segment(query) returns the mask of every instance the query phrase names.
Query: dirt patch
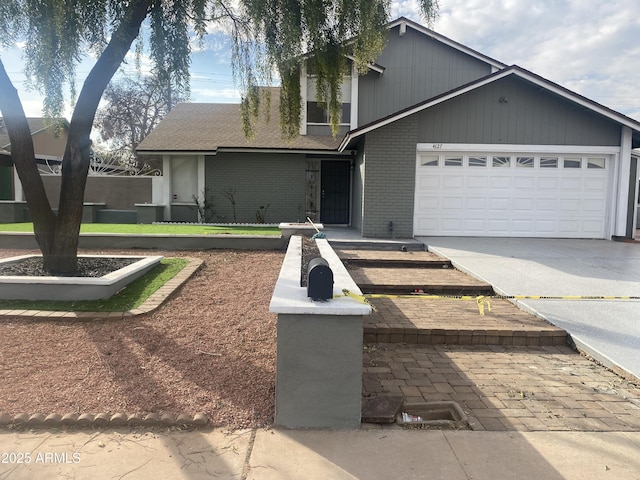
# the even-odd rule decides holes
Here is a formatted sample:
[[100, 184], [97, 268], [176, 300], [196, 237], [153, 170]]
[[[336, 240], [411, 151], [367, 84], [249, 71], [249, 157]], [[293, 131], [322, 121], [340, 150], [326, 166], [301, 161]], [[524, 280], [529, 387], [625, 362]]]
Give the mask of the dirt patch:
[[[248, 251], [166, 252], [153, 251], [154, 255], [195, 257], [204, 260], [204, 266], [174, 297], [153, 313], [127, 319], [79, 321], [21, 319], [13, 317], [0, 317], [0, 377], [3, 386], [0, 395], [0, 412], [15, 415], [21, 413], [167, 413], [171, 415], [205, 413], [213, 424], [235, 428], [259, 427], [272, 423], [274, 413], [276, 316], [268, 312], [268, 305], [285, 254], [281, 252]], [[81, 253], [120, 255], [137, 254], [141, 251], [85, 251]], [[0, 258], [32, 252], [0, 250]]]

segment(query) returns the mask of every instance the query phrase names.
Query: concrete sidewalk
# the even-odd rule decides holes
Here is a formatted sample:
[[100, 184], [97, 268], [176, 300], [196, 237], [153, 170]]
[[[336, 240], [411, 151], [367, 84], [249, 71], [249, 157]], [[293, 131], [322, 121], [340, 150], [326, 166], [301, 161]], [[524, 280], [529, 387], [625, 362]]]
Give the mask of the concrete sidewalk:
[[[501, 238], [420, 237], [430, 250], [451, 260], [457, 268], [491, 284], [498, 293], [504, 295], [575, 296], [640, 296], [640, 244], [593, 240]], [[527, 300], [517, 300], [518, 305], [566, 330], [579, 348], [611, 368], [618, 368], [640, 379], [640, 300]]]
[[0, 480], [69, 478], [82, 479], [207, 479], [211, 478], [260, 480], [281, 479], [425, 479], [470, 480], [516, 478], [520, 480], [598, 480], [602, 479], [633, 480], [640, 478], [640, 433], [600, 433], [542, 432], [536, 433], [402, 430], [395, 427], [341, 431], [303, 431], [269, 430], [227, 432], [220, 430], [164, 433], [119, 431], [81, 431], [62, 433], [36, 432], [0, 432]]

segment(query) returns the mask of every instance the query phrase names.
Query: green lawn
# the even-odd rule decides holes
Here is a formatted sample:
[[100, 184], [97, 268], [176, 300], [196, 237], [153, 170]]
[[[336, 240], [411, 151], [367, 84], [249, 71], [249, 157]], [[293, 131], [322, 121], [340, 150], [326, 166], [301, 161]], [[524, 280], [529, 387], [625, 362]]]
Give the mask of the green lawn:
[[111, 298], [106, 300], [78, 301], [36, 301], [14, 300], [0, 300], [0, 309], [19, 310], [74, 311], [107, 312], [127, 311], [138, 307], [158, 289], [177, 274], [190, 262], [186, 259], [180, 258], [165, 258], [155, 267], [146, 274], [132, 282]]
[[[196, 225], [164, 224], [105, 224], [91, 223], [81, 225], [81, 233], [137, 234], [140, 235], [150, 234], [165, 235], [218, 235], [223, 234], [246, 235], [264, 235], [277, 236], [281, 234], [280, 228], [274, 227], [246, 226], [218, 226]], [[33, 232], [33, 227], [32, 223], [5, 223], [0, 225], [0, 232]]]

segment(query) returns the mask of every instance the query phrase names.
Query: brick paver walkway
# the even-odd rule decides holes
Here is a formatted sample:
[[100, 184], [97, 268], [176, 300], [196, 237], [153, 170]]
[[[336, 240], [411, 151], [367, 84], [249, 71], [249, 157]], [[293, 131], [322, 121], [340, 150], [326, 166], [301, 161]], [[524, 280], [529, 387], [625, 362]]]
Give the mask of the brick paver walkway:
[[[486, 305], [482, 316], [475, 300], [397, 298], [392, 297], [370, 299], [378, 311], [365, 319], [364, 336], [363, 394], [367, 397], [386, 396], [402, 396], [406, 403], [441, 401], [456, 401], [469, 416], [473, 430], [568, 431], [640, 431], [640, 386], [626, 380], [566, 346], [567, 333], [544, 320], [522, 311], [505, 299], [490, 298], [491, 312]], [[429, 284], [449, 289], [459, 286], [480, 285], [485, 283], [445, 265], [435, 268], [392, 268], [393, 260], [413, 258], [426, 262], [435, 260], [429, 252], [340, 251], [354, 279], [364, 291], [372, 292], [396, 285], [419, 286]], [[377, 258], [381, 261], [381, 265], [367, 266], [362, 262], [372, 262]]]
[[484, 315], [481, 315], [477, 302], [473, 300], [431, 299], [413, 298], [396, 298], [372, 299], [371, 303], [379, 310], [365, 319], [364, 328], [366, 342], [380, 342], [430, 344], [459, 344], [468, 345], [475, 344], [508, 345], [564, 345], [566, 341], [566, 332], [544, 320], [524, 312], [508, 301], [500, 299], [489, 299], [490, 304], [484, 304]]
[[407, 403], [431, 401], [456, 401], [469, 416], [473, 430], [568, 431], [640, 431], [640, 388], [566, 347], [525, 347], [376, 344], [365, 345], [363, 388], [365, 396], [403, 396]]

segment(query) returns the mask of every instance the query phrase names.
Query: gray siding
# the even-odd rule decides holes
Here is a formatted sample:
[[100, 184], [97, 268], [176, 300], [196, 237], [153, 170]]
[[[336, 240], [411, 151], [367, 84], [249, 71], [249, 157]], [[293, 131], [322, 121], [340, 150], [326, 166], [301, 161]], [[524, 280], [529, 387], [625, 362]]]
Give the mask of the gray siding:
[[399, 37], [399, 26], [390, 31], [386, 47], [376, 61], [386, 69], [382, 77], [373, 72], [359, 78], [359, 125], [363, 125], [440, 94], [492, 73], [490, 65], [432, 39], [408, 27], [405, 36]]
[[[376, 130], [374, 135], [367, 136], [365, 150], [365, 171], [366, 181], [363, 198], [363, 217], [362, 235], [370, 237], [388, 237], [409, 238], [413, 236], [413, 221], [416, 145], [416, 132], [415, 115]], [[393, 222], [393, 232], [389, 228], [389, 222]]]
[[499, 144], [571, 145], [617, 146], [620, 141], [620, 127], [614, 123], [550, 92], [543, 90], [521, 79], [506, 78], [418, 113], [418, 142]]
[[207, 200], [213, 205], [213, 222], [234, 222], [231, 202], [223, 194], [230, 189], [235, 189], [236, 217], [237, 222], [256, 222], [256, 213], [260, 207], [269, 205], [266, 215], [266, 223], [291, 222], [304, 221], [305, 189], [305, 156], [296, 154], [220, 153], [218, 155], [206, 157], [205, 168]]
[[[332, 134], [330, 125], [307, 125], [307, 135], [312, 136], [331, 136]], [[343, 137], [349, 130], [349, 126], [341, 126], [336, 136], [338, 138]]]

